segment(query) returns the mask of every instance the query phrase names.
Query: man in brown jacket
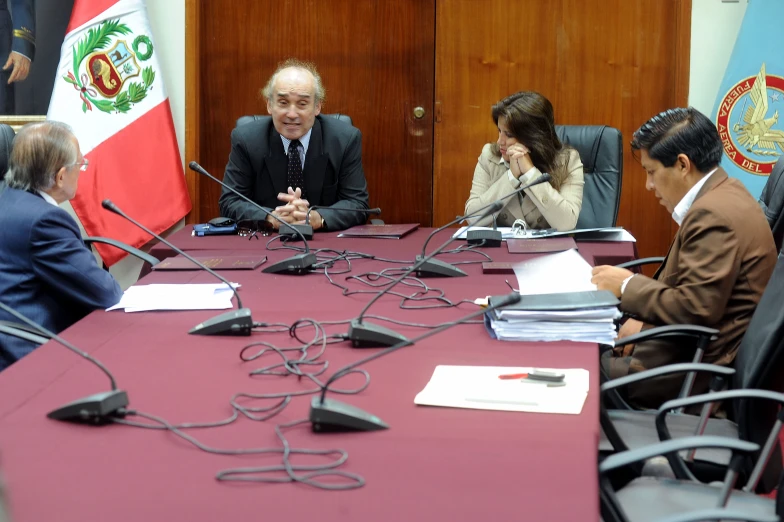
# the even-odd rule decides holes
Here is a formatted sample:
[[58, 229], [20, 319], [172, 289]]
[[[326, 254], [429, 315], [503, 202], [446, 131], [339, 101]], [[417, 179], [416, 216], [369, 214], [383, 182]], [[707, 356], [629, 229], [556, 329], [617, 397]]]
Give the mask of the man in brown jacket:
[[[647, 175], [646, 188], [652, 192], [680, 226], [665, 260], [652, 278], [612, 266], [600, 266], [593, 269], [593, 281], [599, 288], [612, 291], [621, 299], [621, 310], [633, 317], [625, 322], [619, 332], [619, 339], [653, 326], [676, 324], [694, 324], [720, 329], [719, 338], [706, 349], [703, 362], [728, 366], [732, 364], [739, 345], [775, 265], [777, 253], [769, 226], [757, 202], [739, 181], [731, 178], [718, 166], [722, 153], [722, 144], [716, 128], [707, 117], [692, 108], [677, 108], [662, 112], [640, 127], [633, 136], [632, 149], [639, 152], [639, 159]], [[602, 354], [602, 369], [612, 378], [668, 364], [691, 361], [694, 354], [694, 342], [648, 341], [636, 345], [615, 348]], [[677, 397], [684, 375], [653, 379], [626, 388], [626, 398], [637, 407], [656, 408], [664, 401]], [[692, 393], [707, 392], [707, 379], [698, 377]]]

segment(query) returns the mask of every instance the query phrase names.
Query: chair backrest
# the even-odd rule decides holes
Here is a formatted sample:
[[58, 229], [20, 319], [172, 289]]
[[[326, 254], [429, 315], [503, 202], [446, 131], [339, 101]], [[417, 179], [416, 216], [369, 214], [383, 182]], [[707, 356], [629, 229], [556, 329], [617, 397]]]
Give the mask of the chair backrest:
[[10, 125], [4, 124], [0, 124], [0, 182], [4, 179], [8, 166], [12, 145], [15, 135], [15, 131]]
[[[780, 253], [773, 273], [760, 300], [738, 349], [734, 363], [735, 373], [730, 387], [737, 389], [746, 389], [753, 388], [784, 392], [784, 253]], [[730, 403], [728, 412], [737, 423], [740, 438], [763, 445], [776, 420], [778, 405], [770, 401], [749, 401], [741, 400]], [[778, 479], [781, 468], [781, 458], [777, 450], [767, 467], [763, 481], [768, 484]]]
[[[236, 127], [243, 125], [250, 122], [260, 120], [272, 118], [268, 115], [247, 115], [239, 117], [236, 123]], [[351, 118], [347, 115], [338, 113], [332, 114], [322, 114], [323, 117], [331, 117], [347, 123], [353, 126]]]
[[583, 163], [585, 183], [582, 208], [575, 228], [615, 227], [619, 208], [622, 184], [623, 156], [622, 136], [619, 130], [611, 127], [599, 125], [584, 126], [578, 125], [556, 125], [556, 132], [560, 140], [577, 150]]
[[784, 155], [775, 164], [760, 196], [759, 203], [764, 212], [772, 230], [777, 250], [781, 250], [784, 239], [784, 201], [784, 161]]

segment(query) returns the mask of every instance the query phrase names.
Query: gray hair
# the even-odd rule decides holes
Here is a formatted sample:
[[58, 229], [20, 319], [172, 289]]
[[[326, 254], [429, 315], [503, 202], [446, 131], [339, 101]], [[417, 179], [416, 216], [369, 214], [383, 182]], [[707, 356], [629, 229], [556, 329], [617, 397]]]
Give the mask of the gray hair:
[[326, 100], [326, 91], [323, 85], [319, 74], [315, 65], [311, 62], [303, 61], [293, 58], [289, 58], [283, 62], [279, 63], [278, 67], [269, 79], [266, 85], [261, 91], [261, 95], [269, 102], [272, 98], [272, 90], [279, 74], [282, 70], [290, 68], [299, 69], [308, 72], [313, 76], [315, 85], [315, 104], [322, 103]]
[[5, 181], [9, 187], [27, 191], [45, 191], [50, 189], [54, 186], [56, 173], [64, 166], [75, 163], [78, 157], [78, 150], [72, 129], [66, 124], [55, 121], [45, 121], [24, 125], [15, 136], [9, 160], [9, 169], [5, 177]]

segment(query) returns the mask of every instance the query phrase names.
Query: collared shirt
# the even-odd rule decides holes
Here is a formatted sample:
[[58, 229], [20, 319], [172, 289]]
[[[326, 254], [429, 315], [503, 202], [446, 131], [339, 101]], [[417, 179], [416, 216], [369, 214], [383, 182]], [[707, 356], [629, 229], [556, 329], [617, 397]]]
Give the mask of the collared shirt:
[[672, 217], [676, 223], [680, 226], [702, 187], [707, 180], [718, 169], [714, 169], [699, 180], [686, 194], [676, 206], [672, 214]]
[[[307, 152], [312, 131], [312, 126], [306, 134], [299, 139], [301, 146], [298, 150], [303, 170], [304, 166], [305, 159]], [[289, 146], [292, 141], [281, 135], [281, 137], [286, 155], [288, 155]]]
[[41, 195], [45, 201], [55, 206], [59, 207], [58, 203], [56, 201], [52, 196], [47, 193], [43, 191], [38, 191], [39, 195]]

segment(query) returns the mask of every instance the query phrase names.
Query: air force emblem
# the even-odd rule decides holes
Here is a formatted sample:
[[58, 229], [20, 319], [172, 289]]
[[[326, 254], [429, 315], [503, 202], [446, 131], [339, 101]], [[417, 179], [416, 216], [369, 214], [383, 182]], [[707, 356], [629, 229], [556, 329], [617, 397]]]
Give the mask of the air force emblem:
[[762, 176], [768, 176], [778, 158], [784, 151], [784, 132], [778, 122], [779, 114], [776, 106], [780, 103], [784, 104], [784, 77], [767, 75], [764, 62], [757, 76], [746, 78], [734, 85], [720, 103], [717, 118], [717, 126], [727, 157], [740, 168], [749, 173]]
[[[129, 47], [126, 40], [118, 39], [119, 35], [131, 35], [130, 28], [118, 20], [106, 20], [96, 28], [91, 28], [87, 33], [72, 49], [74, 69], [62, 78], [78, 91], [82, 102], [82, 110], [86, 112], [94, 106], [101, 111], [109, 113], [125, 113], [146, 97], [155, 79], [155, 71], [151, 66], [141, 68], [140, 64], [153, 56], [153, 47], [150, 38], [145, 35], [137, 35]], [[132, 79], [141, 77], [141, 82]]]

